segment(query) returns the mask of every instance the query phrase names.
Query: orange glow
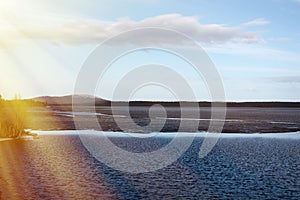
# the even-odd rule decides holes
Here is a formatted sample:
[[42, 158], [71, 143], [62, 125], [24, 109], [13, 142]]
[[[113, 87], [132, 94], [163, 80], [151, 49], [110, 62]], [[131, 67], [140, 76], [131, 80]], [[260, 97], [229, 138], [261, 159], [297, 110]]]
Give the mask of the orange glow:
[[0, 137], [5, 137], [14, 138], [19, 137], [25, 134], [24, 130], [26, 126], [27, 122], [29, 116], [28, 115], [27, 109], [28, 105], [24, 102], [19, 100], [15, 100], [13, 101], [2, 101], [0, 107]]

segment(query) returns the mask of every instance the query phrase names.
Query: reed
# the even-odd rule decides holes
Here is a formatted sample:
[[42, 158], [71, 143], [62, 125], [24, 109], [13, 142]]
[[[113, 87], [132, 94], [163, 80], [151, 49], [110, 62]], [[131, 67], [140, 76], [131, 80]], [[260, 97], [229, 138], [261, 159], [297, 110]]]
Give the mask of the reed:
[[6, 101], [1, 100], [0, 105], [0, 137], [11, 138], [16, 138], [26, 134], [25, 130], [28, 119], [28, 115], [27, 110], [28, 107], [26, 103], [20, 100]]

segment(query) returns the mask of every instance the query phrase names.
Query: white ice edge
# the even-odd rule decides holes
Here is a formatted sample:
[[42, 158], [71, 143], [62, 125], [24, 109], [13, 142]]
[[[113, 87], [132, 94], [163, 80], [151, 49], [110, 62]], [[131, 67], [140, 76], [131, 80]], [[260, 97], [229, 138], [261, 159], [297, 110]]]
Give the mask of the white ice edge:
[[[214, 137], [218, 135], [222, 138], [276, 138], [281, 139], [279, 138], [286, 139], [300, 139], [300, 132], [273, 133], [253, 133], [249, 134], [243, 133], [225, 133], [219, 134], [204, 132], [191, 133], [189, 132], [156, 132], [144, 134], [138, 133], [111, 132], [105, 132], [93, 130], [70, 130], [48, 131], [32, 130], [29, 132], [35, 133], [42, 136], [43, 135], [77, 135], [81, 134], [81, 135], [85, 134], [92, 135], [96, 136], [99, 135], [99, 137], [105, 136], [112, 137], [135, 137], [141, 138], [146, 137], [144, 138], [153, 137], [173, 137], [177, 136], [182, 137]], [[103, 134], [98, 134], [101, 133]]]
[[[70, 117], [79, 116], [95, 116], [112, 117], [125, 118], [128, 116], [122, 115], [111, 115], [98, 112], [97, 113], [91, 112], [72, 112], [54, 111], [33, 111], [36, 112], [52, 112], [62, 116]], [[242, 122], [245, 120], [235, 119], [219, 119], [201, 118], [187, 118], [165, 117], [155, 117], [156, 119], [171, 120], [176, 120], [195, 121], [212, 121], [237, 122]], [[272, 121], [268, 121], [268, 123], [275, 124], [280, 124], [295, 125], [295, 123], [289, 122]]]

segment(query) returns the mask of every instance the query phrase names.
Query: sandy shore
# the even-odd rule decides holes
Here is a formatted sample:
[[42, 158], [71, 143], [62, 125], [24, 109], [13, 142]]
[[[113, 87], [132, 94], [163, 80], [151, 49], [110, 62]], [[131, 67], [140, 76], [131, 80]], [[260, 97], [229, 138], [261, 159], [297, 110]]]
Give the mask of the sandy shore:
[[34, 133], [28, 133], [28, 135], [21, 136], [16, 138], [0, 138], [0, 142], [4, 141], [15, 140], [19, 139], [30, 140], [36, 139], [38, 138], [38, 134]]
[[11, 140], [15, 140], [15, 138], [0, 138], [0, 142], [5, 141]]

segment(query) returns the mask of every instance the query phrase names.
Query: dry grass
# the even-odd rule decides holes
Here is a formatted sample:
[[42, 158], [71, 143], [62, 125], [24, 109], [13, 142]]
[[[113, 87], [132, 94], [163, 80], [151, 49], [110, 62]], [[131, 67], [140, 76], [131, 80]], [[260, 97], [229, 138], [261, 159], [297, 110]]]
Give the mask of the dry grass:
[[26, 126], [29, 117], [27, 112], [28, 106], [29, 105], [25, 102], [20, 100], [15, 100], [11, 101], [4, 101], [0, 102], [0, 137], [16, 138], [26, 134], [24, 130]]

